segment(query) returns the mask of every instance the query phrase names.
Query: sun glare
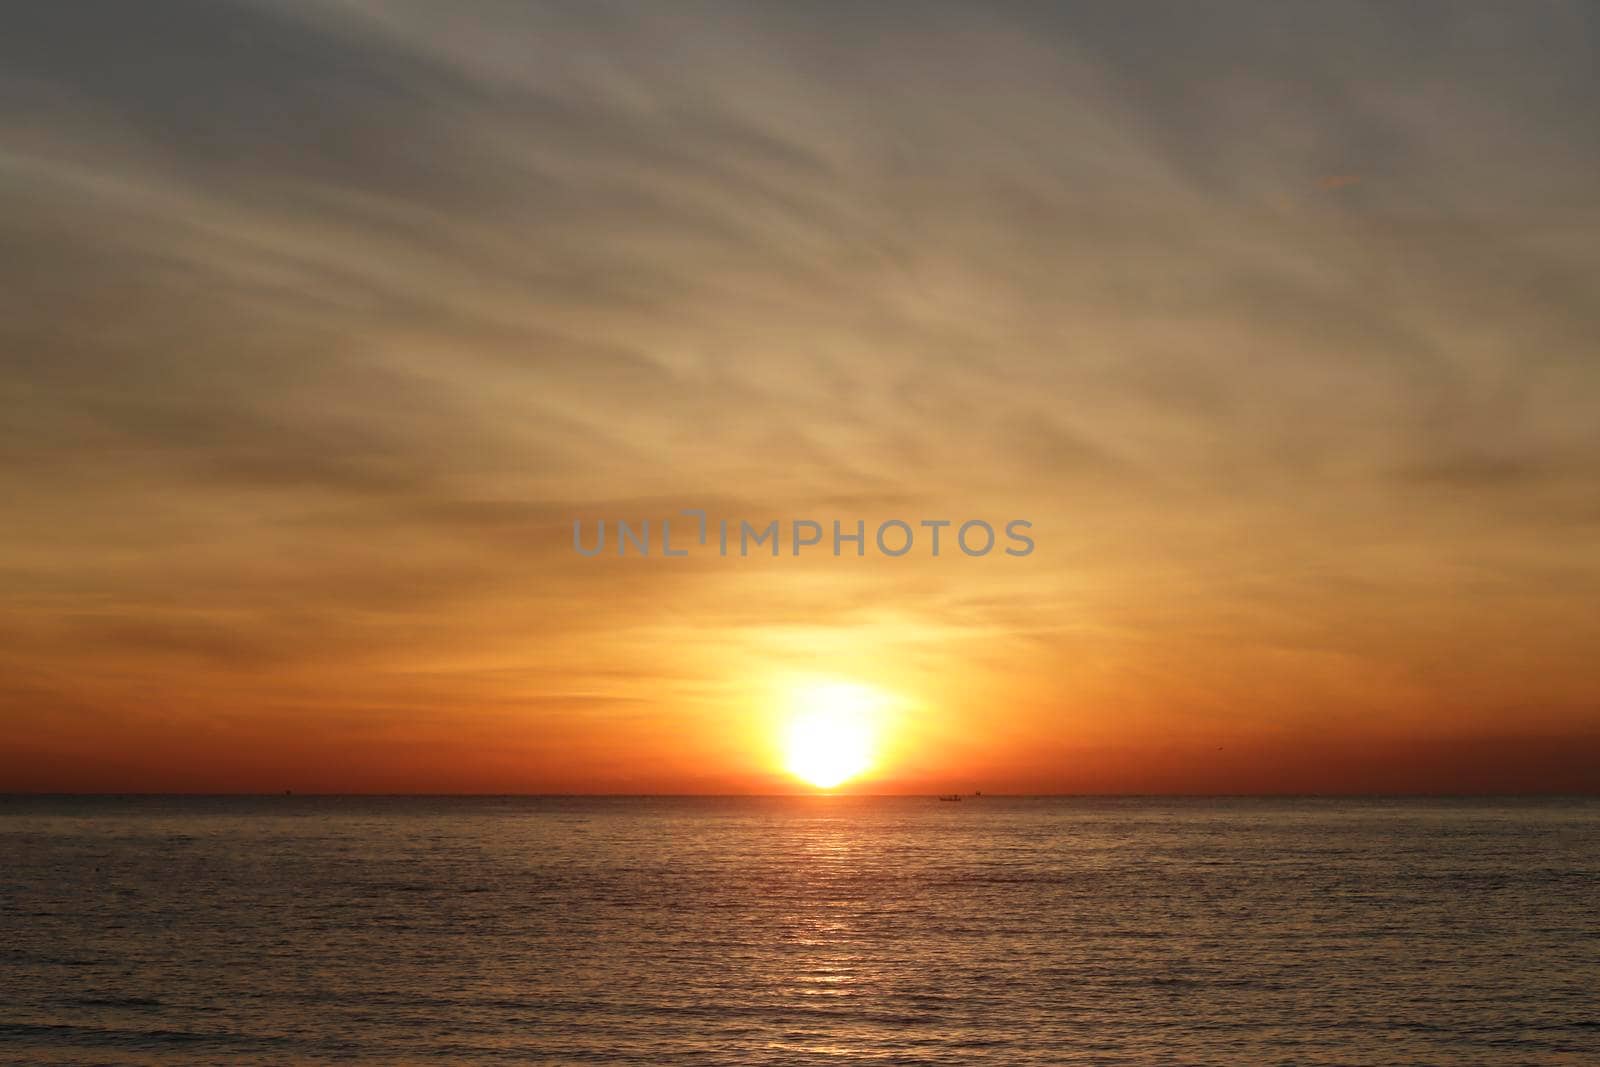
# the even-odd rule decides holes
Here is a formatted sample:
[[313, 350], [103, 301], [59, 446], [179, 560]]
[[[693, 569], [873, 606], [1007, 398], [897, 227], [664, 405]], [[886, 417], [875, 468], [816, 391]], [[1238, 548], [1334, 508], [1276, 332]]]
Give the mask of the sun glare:
[[802, 687], [793, 693], [793, 706], [783, 744], [785, 763], [790, 773], [818, 788], [830, 789], [862, 774], [872, 767], [876, 737], [876, 716], [884, 701], [881, 695], [868, 687], [851, 683], [829, 682]]

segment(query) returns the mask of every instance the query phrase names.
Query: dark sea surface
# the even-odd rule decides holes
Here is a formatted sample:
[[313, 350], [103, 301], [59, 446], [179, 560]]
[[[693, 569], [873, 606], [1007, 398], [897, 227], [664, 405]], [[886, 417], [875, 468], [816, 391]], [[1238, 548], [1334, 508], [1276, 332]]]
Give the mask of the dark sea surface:
[[0, 1061], [21, 1063], [1068, 1064], [1600, 1064], [1600, 802], [1589, 800], [972, 799], [384, 799], [288, 798], [0, 798]]

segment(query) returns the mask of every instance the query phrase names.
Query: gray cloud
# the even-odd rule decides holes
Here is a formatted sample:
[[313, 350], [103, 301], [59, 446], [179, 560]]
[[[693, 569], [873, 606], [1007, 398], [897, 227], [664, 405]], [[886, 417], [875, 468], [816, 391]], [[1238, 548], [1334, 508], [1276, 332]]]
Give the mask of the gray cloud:
[[[1440, 550], [1547, 589], [1538, 559], [1563, 571], [1573, 604], [1600, 591], [1588, 557], [1600, 479], [1596, 162], [1595, 12], [1581, 5], [1148, 5], [1133, 19], [1124, 5], [443, 5], [431, 3], [13, 4], [0, 45], [0, 479], [11, 512], [0, 566], [29, 592], [10, 620], [55, 618], [59, 640], [34, 654], [70, 662], [74, 641], [112, 658], [161, 649], [240, 672], [321, 662], [329, 650], [453, 657], [474, 641], [545, 670], [544, 633], [656, 622], [668, 592], [718, 634], [756, 620], [860, 623], [878, 597], [939, 626], [1132, 642], [1123, 594], [1202, 600], [1193, 630], [1268, 643], [1290, 610], [1313, 616], [1294, 639], [1389, 661], [1360, 581], [1427, 603], [1449, 602], [1461, 578], [1418, 566]], [[611, 565], [576, 575], [551, 539], [572, 512], [710, 501], [752, 518], [832, 507], [931, 516], [1026, 514], [1057, 538], [1033, 583], [947, 597], [918, 573], [874, 574], [730, 606], [739, 582], [701, 567], [648, 575]], [[1423, 662], [1460, 648], [1440, 627]]]

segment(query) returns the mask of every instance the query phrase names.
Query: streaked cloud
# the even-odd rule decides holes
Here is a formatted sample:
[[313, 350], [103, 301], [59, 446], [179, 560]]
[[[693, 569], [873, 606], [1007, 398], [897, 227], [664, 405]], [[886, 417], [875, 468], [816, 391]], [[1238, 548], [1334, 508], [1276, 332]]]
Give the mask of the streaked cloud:
[[[689, 750], [727, 729], [753, 679], [824, 647], [855, 671], [892, 646], [892, 673], [959, 725], [1009, 701], [1016, 744], [1123, 723], [1146, 734], [1243, 722], [1364, 736], [1394, 724], [1472, 737], [1505, 721], [1573, 736], [1600, 728], [1591, 649], [1599, 638], [1600, 411], [1594, 13], [1580, 5], [1408, 5], [1080, 6], [245, 3], [19, 4], [0, 38], [0, 479], [9, 518], [0, 539], [1, 625], [8, 750], [66, 752], [97, 717], [144, 724], [105, 743], [183, 735], [197, 746], [279, 745], [310, 720], [326, 739], [469, 735], [570, 739], [604, 783], [675, 721]], [[572, 517], [646, 517], [698, 504], [737, 517], [1030, 517], [1042, 548], [1022, 567], [585, 565], [569, 551]], [[593, 717], [620, 701], [655, 725]]]

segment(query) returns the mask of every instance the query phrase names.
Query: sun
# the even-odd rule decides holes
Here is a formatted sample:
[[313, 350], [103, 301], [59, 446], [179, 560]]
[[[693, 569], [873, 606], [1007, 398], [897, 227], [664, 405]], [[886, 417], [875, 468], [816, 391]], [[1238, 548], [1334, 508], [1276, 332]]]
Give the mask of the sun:
[[784, 764], [790, 773], [818, 788], [831, 789], [871, 769], [875, 758], [877, 714], [884, 701], [881, 695], [869, 687], [843, 681], [809, 684], [792, 692], [792, 709], [783, 738]]

